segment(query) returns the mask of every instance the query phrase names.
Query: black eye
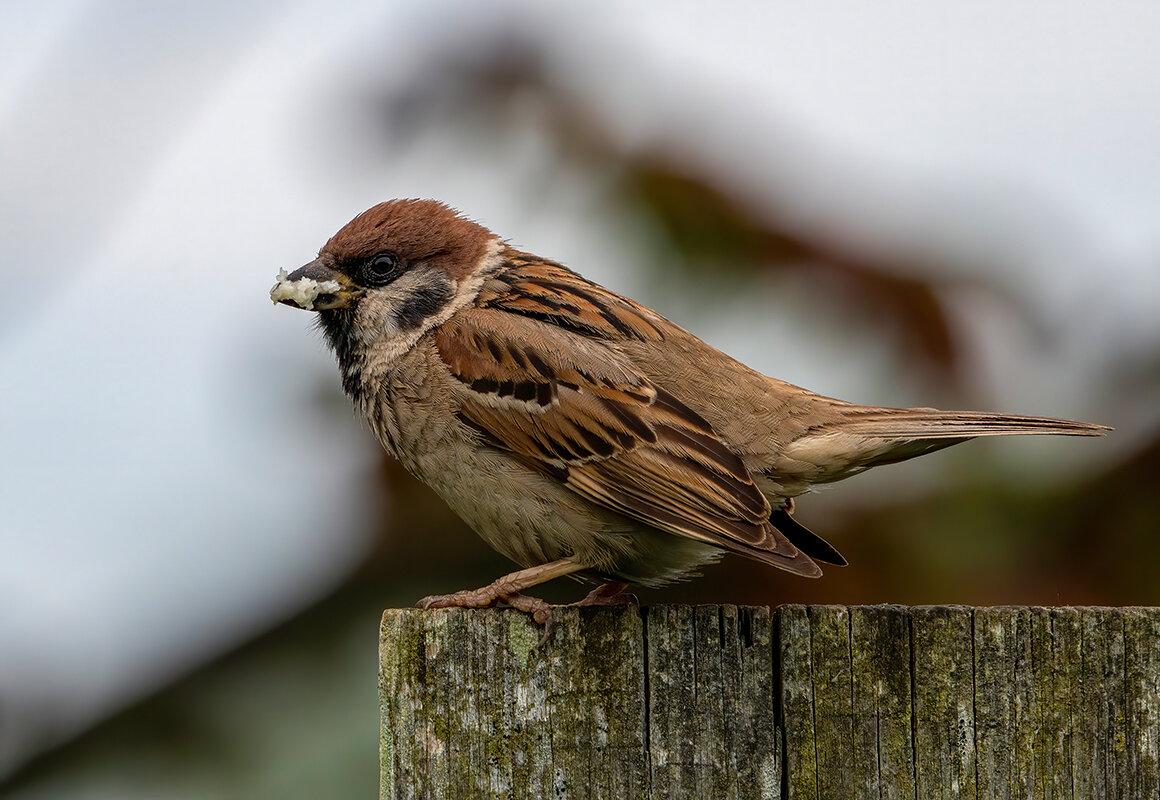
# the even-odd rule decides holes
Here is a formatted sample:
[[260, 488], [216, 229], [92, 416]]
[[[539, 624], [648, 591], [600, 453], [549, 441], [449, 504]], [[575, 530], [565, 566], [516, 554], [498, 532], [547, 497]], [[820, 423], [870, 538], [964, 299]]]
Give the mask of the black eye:
[[402, 271], [402, 263], [398, 256], [391, 252], [383, 252], [374, 256], [365, 263], [362, 272], [362, 283], [371, 286], [383, 286], [397, 278]]

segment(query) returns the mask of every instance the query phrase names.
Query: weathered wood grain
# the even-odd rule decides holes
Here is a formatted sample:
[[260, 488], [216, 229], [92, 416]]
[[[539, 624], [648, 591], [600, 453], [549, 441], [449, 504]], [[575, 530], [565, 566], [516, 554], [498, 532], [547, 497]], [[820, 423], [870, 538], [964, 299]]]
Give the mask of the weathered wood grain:
[[854, 739], [851, 762], [855, 798], [874, 798], [878, 800], [913, 800], [915, 775], [912, 730], [913, 717], [909, 610], [903, 606], [850, 607], [853, 699], [852, 704]]
[[650, 780], [654, 798], [687, 798], [688, 787], [695, 786], [707, 797], [731, 798], [776, 797], [780, 794], [779, 754], [775, 749], [772, 623], [767, 609], [739, 609], [733, 606], [663, 606], [645, 611], [647, 629]]
[[814, 725], [817, 768], [817, 797], [821, 800], [847, 800], [854, 796], [854, 769], [852, 697], [853, 693], [850, 641], [850, 614], [844, 606], [813, 606], [808, 609], [811, 637], [811, 658], [813, 666]]
[[1126, 788], [1125, 797], [1160, 798], [1160, 613], [1154, 608], [1130, 608], [1123, 611], [1125, 654], [1125, 712]]
[[976, 780], [973, 663], [971, 632], [972, 621], [970, 609], [959, 606], [920, 606], [911, 611], [914, 718], [914, 738], [917, 796], [931, 800], [976, 797]]
[[724, 606], [587, 609], [556, 609], [554, 635], [541, 646], [539, 628], [518, 611], [392, 610], [384, 614], [380, 640], [381, 768], [383, 798], [876, 798], [1160, 798], [1160, 608], [1003, 608], [789, 605], [775, 610]]
[[1038, 722], [1037, 714], [1045, 700], [1035, 694], [1031, 663], [1030, 610], [1014, 608], [985, 608], [974, 611], [974, 700], [978, 794], [998, 800], [1012, 800], [1016, 798], [1044, 798], [1043, 787], [1034, 769], [1035, 730], [1045, 730]]
[[818, 768], [815, 729], [814, 688], [811, 631], [807, 607], [795, 605], [780, 607], [776, 614], [778, 653], [779, 657], [780, 709], [779, 720], [784, 742], [783, 765], [783, 780], [786, 800], [814, 800], [818, 793]]

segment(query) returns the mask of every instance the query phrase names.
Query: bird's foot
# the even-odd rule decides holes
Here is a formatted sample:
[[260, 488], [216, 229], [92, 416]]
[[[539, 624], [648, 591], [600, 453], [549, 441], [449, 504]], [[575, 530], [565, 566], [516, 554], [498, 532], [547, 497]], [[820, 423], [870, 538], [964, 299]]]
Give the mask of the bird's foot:
[[427, 596], [416, 603], [416, 607], [424, 609], [449, 608], [457, 607], [468, 608], [479, 608], [492, 607], [501, 603], [529, 614], [534, 618], [537, 623], [544, 624], [550, 619], [550, 606], [541, 599], [522, 594], [517, 591], [507, 590], [496, 583], [480, 589], [459, 591], [451, 594]]
[[542, 644], [550, 639], [553, 627], [550, 605], [542, 599], [522, 594], [499, 585], [501, 581], [480, 589], [459, 591], [451, 594], [428, 596], [416, 603], [416, 607], [423, 609], [450, 608], [479, 608], [492, 607], [501, 603], [530, 615], [535, 622], [543, 627]]
[[625, 582], [608, 582], [602, 584], [594, 589], [583, 599], [570, 605], [577, 606], [602, 606], [625, 605], [635, 605], [639, 604], [637, 597], [624, 591], [630, 585]]
[[549, 640], [552, 630], [551, 606], [541, 599], [521, 594], [522, 590], [551, 579], [576, 572], [584, 567], [574, 559], [569, 557], [511, 573], [480, 589], [466, 590], [445, 595], [435, 595], [424, 598], [415, 604], [419, 608], [426, 609], [459, 607], [468, 608], [478, 608], [491, 607], [501, 603], [529, 614], [536, 623], [545, 626], [541, 644]]

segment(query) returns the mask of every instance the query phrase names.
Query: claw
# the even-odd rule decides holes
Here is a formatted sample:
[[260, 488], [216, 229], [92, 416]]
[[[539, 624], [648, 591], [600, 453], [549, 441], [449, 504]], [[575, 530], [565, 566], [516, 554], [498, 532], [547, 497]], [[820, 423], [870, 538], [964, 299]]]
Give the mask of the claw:
[[572, 556], [511, 573], [480, 589], [462, 591], [451, 594], [425, 597], [416, 603], [417, 607], [425, 609], [458, 607], [477, 608], [494, 606], [498, 603], [503, 603], [531, 615], [536, 623], [543, 625], [545, 630], [540, 643], [544, 643], [550, 638], [552, 631], [551, 607], [543, 600], [521, 594], [522, 590], [554, 578], [571, 574], [586, 568]]
[[455, 607], [472, 608], [492, 607], [501, 603], [530, 615], [535, 622], [543, 626], [544, 632], [539, 644], [544, 645], [550, 639], [553, 629], [551, 607], [545, 600], [505, 589], [497, 583], [481, 589], [460, 591], [452, 594], [428, 596], [417, 602], [416, 607], [426, 610], [440, 608], [451, 608]]
[[572, 605], [581, 607], [588, 606], [638, 605], [639, 601], [635, 595], [623, 592], [629, 584], [625, 582], [607, 582], [592, 590], [586, 597]]

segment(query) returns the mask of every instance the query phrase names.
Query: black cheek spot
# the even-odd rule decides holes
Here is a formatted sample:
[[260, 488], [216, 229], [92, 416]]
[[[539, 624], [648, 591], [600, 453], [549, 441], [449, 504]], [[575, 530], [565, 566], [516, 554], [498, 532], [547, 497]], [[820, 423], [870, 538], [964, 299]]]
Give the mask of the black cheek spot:
[[451, 287], [447, 283], [439, 282], [431, 285], [418, 288], [399, 306], [394, 315], [397, 326], [402, 330], [411, 330], [418, 327], [428, 318], [432, 316], [446, 305], [451, 299], [453, 295]]

